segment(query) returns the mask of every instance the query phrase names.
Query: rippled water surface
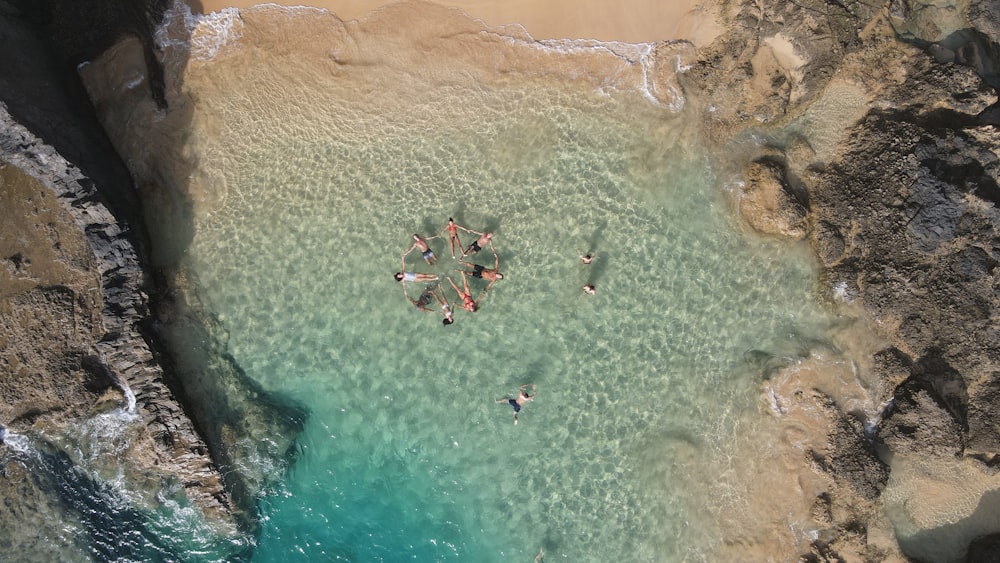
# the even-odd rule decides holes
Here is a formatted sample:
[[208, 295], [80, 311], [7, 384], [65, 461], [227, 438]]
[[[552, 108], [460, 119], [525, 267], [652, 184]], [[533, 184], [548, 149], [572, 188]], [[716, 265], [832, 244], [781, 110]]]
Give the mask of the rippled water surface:
[[[196, 273], [202, 295], [229, 333], [229, 351], [251, 379], [304, 405], [310, 413], [296, 462], [278, 488], [259, 502], [264, 522], [254, 557], [261, 561], [298, 560], [395, 561], [529, 561], [543, 547], [547, 560], [590, 561], [706, 560], [719, 543], [718, 512], [737, 505], [745, 483], [736, 461], [746, 447], [746, 420], [758, 415], [758, 382], [746, 361], [748, 350], [777, 351], [796, 339], [812, 337], [828, 322], [813, 298], [814, 272], [803, 250], [740, 235], [718, 167], [700, 147], [696, 126], [678, 104], [654, 99], [644, 85], [628, 89], [600, 76], [605, 68], [552, 47], [516, 41], [479, 33], [466, 43], [468, 21], [421, 24], [435, 32], [399, 40], [378, 17], [366, 26], [327, 31], [312, 12], [243, 15], [238, 39], [189, 64], [183, 87], [192, 97], [191, 188], [197, 211], [185, 265]], [[412, 307], [394, 277], [413, 234], [436, 235], [450, 217], [476, 231], [492, 230], [503, 278], [483, 298], [479, 312], [457, 311], [454, 325]], [[405, 269], [438, 274], [445, 297], [459, 306], [447, 278], [462, 282], [445, 239], [433, 239], [438, 262], [428, 266], [416, 251], [405, 258]], [[523, 408], [515, 427], [510, 406], [496, 403], [525, 383], [537, 384], [538, 397]], [[577, 250], [598, 252], [593, 264], [582, 265]], [[489, 248], [469, 260], [493, 265]], [[596, 296], [582, 293], [584, 283], [596, 284]], [[296, 40], [311, 46], [312, 52], [295, 52]], [[410, 282], [411, 298], [424, 289]]]

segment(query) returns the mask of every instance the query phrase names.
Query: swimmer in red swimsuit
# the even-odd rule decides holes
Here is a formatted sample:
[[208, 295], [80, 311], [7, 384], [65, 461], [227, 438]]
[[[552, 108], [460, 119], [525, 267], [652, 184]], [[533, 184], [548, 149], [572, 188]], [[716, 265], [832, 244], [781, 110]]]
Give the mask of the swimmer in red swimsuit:
[[437, 236], [441, 236], [446, 230], [449, 234], [449, 241], [453, 258], [455, 258], [456, 250], [456, 244], [460, 253], [461, 251], [463, 258], [465, 255], [463, 247], [458, 235], [458, 230], [460, 229], [469, 233], [474, 233], [474, 232], [454, 222], [453, 218], [449, 217], [448, 223]]
[[450, 277], [447, 278], [459, 297], [463, 302], [463, 307], [466, 311], [475, 312], [478, 310], [478, 299], [473, 299], [469, 288], [468, 281], [464, 272], [462, 272], [463, 280], [464, 290], [458, 288], [458, 287]]

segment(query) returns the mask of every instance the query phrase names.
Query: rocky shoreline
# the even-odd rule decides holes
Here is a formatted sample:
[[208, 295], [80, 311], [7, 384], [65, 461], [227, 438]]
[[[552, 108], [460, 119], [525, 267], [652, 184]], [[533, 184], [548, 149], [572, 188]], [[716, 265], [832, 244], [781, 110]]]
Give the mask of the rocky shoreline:
[[[100, 480], [117, 481], [140, 509], [153, 510], [167, 499], [198, 508], [206, 525], [238, 547], [252, 544], [240, 538], [255, 532], [257, 493], [285, 467], [306, 413], [261, 391], [225, 356], [221, 335], [210, 318], [178, 313], [180, 300], [197, 299], [181, 287], [166, 287], [167, 274], [150, 264], [152, 250], [138, 196], [129, 172], [100, 125], [75, 70], [81, 56], [94, 56], [119, 38], [139, 35], [151, 45], [153, 26], [165, 4], [152, 2], [140, 10], [109, 2], [73, 6], [91, 14], [74, 21], [69, 10], [57, 18], [44, 11], [66, 9], [58, 1], [25, 9], [17, 3], [0, 2], [0, 179], [4, 206], [18, 216], [0, 224], [4, 269], [0, 276], [0, 319], [5, 341], [0, 359], [0, 419], [7, 442], [26, 436], [30, 448], [0, 448], [0, 465], [5, 473], [0, 519], [9, 531], [0, 542], [6, 551], [29, 548], [41, 560], [63, 559], [66, 552], [94, 552], [107, 525], [93, 525], [77, 499], [62, 498], [53, 479], [95, 479], [94, 490], [107, 488]], [[184, 326], [190, 337], [183, 352], [170, 349], [171, 342], [160, 334], [165, 316]], [[90, 547], [74, 545], [81, 540], [64, 538], [58, 527], [74, 519], [91, 536]], [[73, 429], [103, 417], [101, 437], [76, 436]], [[107, 28], [94, 31], [91, 45], [74, 33], [94, 23], [96, 17]], [[267, 461], [268, 469], [246, 468], [233, 462], [248, 456]], [[57, 519], [43, 517], [61, 503], [72, 508]], [[128, 12], [125, 17], [102, 20], [102, 14]], [[135, 516], [128, 525], [142, 527], [142, 517]]]
[[[816, 496], [813, 517], [819, 531], [803, 561], [920, 559], [919, 544], [900, 544], [902, 554], [869, 541], [869, 523], [876, 519], [895, 457], [910, 455], [943, 460], [967, 459], [992, 476], [1000, 465], [1000, 437], [991, 421], [1000, 413], [1000, 212], [1000, 143], [996, 64], [1000, 35], [996, 2], [964, 5], [957, 20], [927, 17], [934, 5], [894, 1], [884, 5], [807, 0], [795, 3], [742, 3], [732, 6], [726, 34], [700, 52], [680, 83], [714, 102], [703, 114], [719, 150], [744, 145], [748, 134], [763, 140], [747, 159], [736, 205], [752, 231], [810, 242], [821, 264], [821, 292], [833, 306], [861, 306], [887, 343], [868, 359], [880, 385], [875, 392], [885, 408], [874, 417], [844, 408], [826, 394], [810, 389], [793, 399], [818, 406], [831, 429], [826, 447], [807, 451], [810, 467], [831, 480], [830, 492]], [[0, 20], [9, 38], [34, 36], [36, 44], [20, 40], [5, 55], [16, 61], [0, 72], [0, 160], [33, 176], [56, 195], [94, 256], [82, 269], [91, 273], [104, 298], [89, 301], [50, 284], [36, 283], [28, 289], [48, 298], [23, 301], [25, 307], [46, 308], [61, 327], [88, 311], [92, 323], [70, 346], [34, 325], [24, 334], [70, 358], [58, 366], [14, 365], [10, 359], [17, 340], [7, 337], [3, 378], [28, 387], [17, 370], [53, 381], [86, 380], [93, 382], [63, 406], [37, 407], [42, 398], [12, 402], [26, 391], [4, 392], [0, 423], [14, 433], [91, 412], [94, 404], [127, 404], [127, 392], [115, 391], [117, 377], [134, 393], [146, 436], [122, 464], [181, 483], [186, 496], [225, 528], [253, 529], [253, 497], [269, 476], [218, 471], [268, 437], [279, 437], [267, 457], [286, 458], [305, 414], [277, 400], [271, 410], [250, 399], [260, 394], [225, 356], [224, 336], [208, 317], [175, 318], [195, 296], [171, 277], [149, 267], [149, 247], [134, 187], [92, 115], [80, 117], [82, 86], [65, 86], [65, 68], [48, 59], [50, 46], [92, 56], [126, 35], [142, 43], [157, 104], [157, 75], [151, 32], [163, 3], [150, 0], [120, 29], [94, 35], [89, 44], [44, 43], [16, 3], [0, 2]], [[998, 552], [1000, 529], [962, 539], [969, 551], [951, 552], [951, 559], [982, 560]], [[10, 275], [1, 297], [14, 303], [17, 280], [31, 278], [31, 247], [3, 257]], [[168, 319], [190, 328], [190, 341], [165, 339], [156, 327]], [[921, 532], [927, 537], [958, 533], [952, 525]], [[87, 9], [99, 15], [121, 3], [107, 1]], [[6, 334], [17, 335], [18, 323], [1, 314]], [[226, 411], [225, 422], [210, 422], [212, 409]], [[1, 461], [14, 476], [17, 462], [5, 454]], [[59, 1], [46, 6], [69, 15]], [[9, 485], [0, 495], [12, 499], [15, 489]], [[33, 96], [48, 87], [52, 96]]]
[[[66, 87], [60, 68], [30, 27], [10, 15], [11, 8], [4, 6], [4, 76], [0, 105], [0, 160], [34, 178], [56, 199], [66, 217], [39, 224], [38, 205], [25, 214], [48, 233], [36, 245], [4, 251], [8, 275], [3, 281], [9, 314], [1, 315], [5, 334], [3, 424], [13, 432], [28, 432], [33, 428], [47, 428], [36, 437], [40, 449], [59, 451], [67, 429], [95, 413], [119, 407], [138, 417], [139, 437], [107, 463], [108, 468], [120, 463], [135, 490], [149, 490], [148, 503], [159, 487], [172, 482], [221, 529], [236, 530], [228, 493], [207, 446], [170, 387], [157, 350], [151, 348], [142, 329], [150, 316], [147, 274], [142, 254], [147, 243], [128, 173], [92, 114], [80, 114], [87, 100], [72, 100], [84, 90]], [[48, 251], [44, 245], [51, 245], [57, 257], [94, 281], [89, 288], [46, 273], [41, 259]], [[70, 248], [68, 230], [76, 230], [85, 240], [86, 250]], [[2, 235], [15, 245], [24, 235], [8, 227]], [[89, 331], [81, 332], [79, 318], [87, 318]], [[21, 119], [12, 117], [9, 107], [17, 107]], [[6, 497], [9, 506], [16, 505], [17, 498]], [[38, 135], [20, 123], [29, 122]], [[5, 466], [16, 462], [4, 455]]]
[[[888, 554], [873, 552], [866, 539], [866, 514], [871, 514], [889, 479], [890, 460], [915, 454], [923, 460], [975, 459], [984, 475], [996, 473], [1000, 439], [992, 423], [998, 412], [1000, 337], [997, 313], [1000, 296], [1000, 214], [996, 84], [997, 12], [986, 3], [963, 6], [980, 30], [963, 27], [947, 34], [918, 14], [935, 6], [897, 1], [879, 7], [857, 2], [805, 3], [745, 4], [736, 19], [748, 33], [731, 35], [708, 51], [684, 78], [729, 110], [710, 115], [718, 143], [726, 146], [750, 127], [766, 140], [761, 154], [748, 163], [738, 206], [751, 228], [770, 235], [808, 239], [821, 263], [821, 290], [833, 304], [861, 305], [889, 344], [871, 357], [883, 411], [873, 418], [844, 410], [824, 395], [803, 399], [818, 403], [829, 415], [831, 430], [827, 452], [815, 452], [815, 469], [833, 477], [836, 501], [851, 507], [837, 516], [823, 508], [828, 527], [813, 544], [806, 560], [838, 560], [839, 555], [882, 561]], [[800, 132], [809, 127], [816, 107], [848, 117], [850, 112], [824, 97], [832, 85], [859, 86], [869, 105], [856, 125], [840, 133], [842, 141], [832, 156]], [[986, 560], [996, 558], [996, 533], [983, 538], [965, 537], [976, 549], [949, 553], [948, 559]], [[779, 36], [796, 46], [802, 66], [789, 65], [768, 52], [767, 42]], [[961, 524], [921, 532], [928, 538], [957, 534]], [[912, 545], [900, 542], [904, 555], [921, 558]], [[719, 72], [739, 78], [731, 82], [718, 82]], [[831, 498], [817, 498], [817, 506], [830, 506]]]

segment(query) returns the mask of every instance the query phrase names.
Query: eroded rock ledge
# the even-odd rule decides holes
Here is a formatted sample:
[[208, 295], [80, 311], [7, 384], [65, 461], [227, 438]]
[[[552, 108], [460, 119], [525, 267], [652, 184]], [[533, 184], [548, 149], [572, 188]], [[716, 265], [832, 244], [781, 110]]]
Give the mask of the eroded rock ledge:
[[[137, 510], [150, 509], [174, 495], [199, 508], [212, 526], [227, 534], [237, 530], [227, 491], [206, 445], [168, 387], [162, 368], [138, 327], [149, 311], [140, 249], [146, 245], [128, 172], [102, 131], [80, 86], [70, 81], [72, 66], [55, 59], [42, 41], [6, 2], [0, 2], [0, 162], [4, 212], [0, 282], [0, 326], [2, 333], [0, 419], [9, 440], [23, 438], [18, 447], [1, 447], [3, 533], [0, 551], [25, 554], [25, 560], [63, 560], [74, 552], [82, 558], [100, 553], [100, 545], [115, 545], [115, 534], [141, 530], [145, 524]], [[110, 493], [107, 482], [120, 479], [135, 495], [133, 508], [115, 512], [114, 506], [97, 506], [87, 495]], [[106, 432], [80, 433], [92, 421], [103, 421]], [[43, 141], [21, 123], [47, 134], [58, 146]]]
[[[129, 391], [135, 394], [134, 412], [140, 417], [140, 437], [121, 454], [120, 463], [126, 467], [138, 490], [149, 490], [149, 480], [179, 483], [187, 498], [223, 524], [230, 520], [228, 498], [221, 477], [208, 454], [208, 449], [166, 384], [163, 371], [139, 328], [148, 313], [142, 265], [127, 232], [100, 201], [93, 182], [76, 167], [10, 117], [4, 105], [0, 103], [0, 159], [31, 175], [54, 193], [86, 238], [94, 257], [93, 268], [99, 275], [103, 297], [96, 298], [101, 314], [92, 332], [96, 338], [89, 349], [76, 349], [65, 371], [25, 365], [36, 380], [22, 382], [30, 386], [64, 388], [81, 372], [90, 373], [96, 391], [121, 386], [120, 403], [127, 409]], [[33, 423], [46, 419], [35, 403], [27, 402], [2, 408], [13, 420], [2, 421], [11, 431], [31, 432]], [[89, 399], [85, 396], [63, 397], [63, 403], [51, 406], [55, 411], [78, 409], [77, 416], [92, 414], [94, 406], [73, 404], [96, 399], [100, 393]], [[54, 442], [59, 440], [57, 429], [81, 420], [70, 417], [41, 434]], [[53, 336], [45, 333], [29, 333], [26, 338], [44, 339]], [[6, 327], [11, 331], [31, 327]], [[78, 299], [69, 288], [70, 300]]]
[[[771, 236], [799, 237], [802, 207], [806, 207], [804, 230], [821, 263], [822, 289], [832, 303], [861, 304], [890, 345], [871, 358], [885, 411], [858, 424], [832, 423], [830, 451], [856, 451], [862, 459], [876, 455], [865, 443], [875, 446], [883, 460], [906, 454], [946, 464], [972, 460], [984, 476], [996, 472], [1000, 462], [1000, 438], [994, 423], [1000, 414], [1000, 188], [1000, 136], [997, 132], [998, 11], [996, 2], [949, 3], [894, 1], [883, 4], [808, 1], [740, 3], [731, 32], [705, 52], [685, 77], [686, 86], [708, 93], [714, 104], [706, 118], [720, 147], [730, 147], [749, 131], [764, 142], [759, 154], [750, 154], [738, 205], [750, 228]], [[888, 473], [860, 468], [857, 463], [834, 463], [829, 453], [817, 452], [814, 467], [860, 494], [851, 512], [827, 523], [829, 530], [865, 530], [865, 514], [885, 486]], [[866, 554], [864, 533], [854, 534], [853, 546], [819, 541], [805, 559], [836, 560], [840, 549]], [[926, 538], [969, 534], [974, 527], [946, 526], [918, 533]], [[798, 63], [783, 63], [770, 52], [777, 38], [794, 49]], [[851, 420], [836, 402], [823, 401], [832, 421]], [[975, 541], [970, 556], [996, 544], [996, 535]], [[842, 119], [841, 126], [820, 125], [826, 112]], [[851, 112], [850, 96], [863, 97], [863, 112]], [[966, 555], [958, 549], [947, 556], [956, 560]], [[966, 546], [976, 537], [961, 536]]]
[[[29, 214], [49, 214], [16, 226], [35, 230], [36, 246], [23, 245], [3, 256], [9, 277], [0, 279], [0, 290], [25, 291], [14, 318], [0, 317], [13, 336], [0, 359], [5, 392], [0, 399], [0, 423], [14, 436], [27, 434], [48, 465], [74, 473], [73, 463], [84, 464], [96, 479], [124, 474], [127, 490], [136, 492], [148, 509], [177, 496], [199, 508], [219, 538], [256, 532], [256, 501], [260, 490], [280, 475], [294, 454], [294, 443], [307, 414], [298, 406], [267, 394], [246, 377], [226, 351], [224, 330], [192, 304], [198, 299], [190, 288], [168, 284], [171, 276], [149, 265], [156, 246], [146, 234], [143, 208], [129, 172], [98, 121], [77, 73], [77, 66], [126, 36], [142, 45], [150, 79], [150, 98], [163, 107], [162, 70], [153, 52], [153, 31], [169, 2], [153, 0], [40, 1], [0, 0], [0, 165], [14, 166], [41, 183], [29, 198]], [[13, 522], [24, 514], [45, 514], [58, 487], [35, 480], [20, 461], [3, 458], [8, 475], [22, 477], [1, 490]], [[86, 461], [69, 455], [80, 448], [75, 430], [98, 416], [130, 405], [134, 393], [134, 414], [122, 415], [130, 424], [110, 445], [98, 436], [85, 449], [98, 448]], [[47, 252], [75, 281], [43, 283], [33, 256]], [[37, 535], [29, 523], [0, 539], [0, 547], [24, 548], [19, 542]], [[45, 311], [45, 322], [17, 323], [34, 311]], [[244, 538], [232, 542], [232, 549], [253, 545]], [[245, 459], [265, 460], [258, 468], [239, 462]], [[81, 515], [82, 529], [100, 529]], [[75, 238], [82, 239], [72, 253], [63, 252]], [[166, 326], [173, 326], [174, 339], [163, 336]], [[135, 526], [142, 529], [144, 517], [135, 515]], [[8, 293], [0, 291], [0, 314]], [[84, 552], [103, 540], [94, 537]]]

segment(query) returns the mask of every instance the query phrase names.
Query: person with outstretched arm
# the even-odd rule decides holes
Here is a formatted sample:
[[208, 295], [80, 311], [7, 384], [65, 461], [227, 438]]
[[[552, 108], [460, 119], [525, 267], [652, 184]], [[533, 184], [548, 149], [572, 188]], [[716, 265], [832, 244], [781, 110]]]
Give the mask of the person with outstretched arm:
[[[520, 386], [518, 394], [516, 398], [506, 397], [496, 400], [495, 403], [508, 403], [513, 407], [514, 411], [513, 419], [514, 425], [518, 425], [518, 414], [523, 406], [523, 405], [532, 400], [537, 396], [537, 387], [533, 384], [525, 384]], [[529, 395], [528, 389], [532, 390]]]
[[453, 258], [456, 258], [456, 246], [464, 259], [465, 255], [464, 248], [459, 238], [458, 233], [460, 229], [469, 233], [475, 233], [471, 230], [454, 222], [453, 218], [449, 217], [447, 225], [437, 235], [439, 238], [446, 230], [449, 234], [449, 241]]
[[468, 274], [475, 278], [483, 279], [489, 282], [487, 286], [483, 291], [484, 293], [490, 289], [496, 281], [504, 278], [503, 274], [499, 272], [499, 261], [498, 256], [494, 251], [495, 261], [494, 268], [486, 268], [485, 266], [464, 261], [460, 261], [460, 263], [471, 268], [471, 270], [457, 270], [463, 274]]
[[433, 265], [437, 259], [433, 251], [429, 247], [427, 241], [437, 237], [437, 235], [426, 238], [414, 233], [412, 236], [414, 242], [408, 250], [403, 255], [403, 260], [414, 248], [419, 248], [424, 259], [427, 263]]
[[[479, 305], [479, 299], [473, 299], [472, 295], [470, 291], [467, 278], [464, 272], [461, 272], [463, 280], [463, 289], [460, 289], [450, 277], [446, 277], [456, 292], [463, 303], [463, 307], [466, 311], [473, 312], [477, 312]], [[481, 299], [482, 294], [480, 294]]]
[[484, 232], [470, 231], [473, 233], [479, 235], [479, 238], [470, 245], [466, 250], [464, 254], [466, 255], [475, 253], [479, 251], [488, 244], [492, 249], [493, 247], [492, 238], [494, 233], [490, 232]]

